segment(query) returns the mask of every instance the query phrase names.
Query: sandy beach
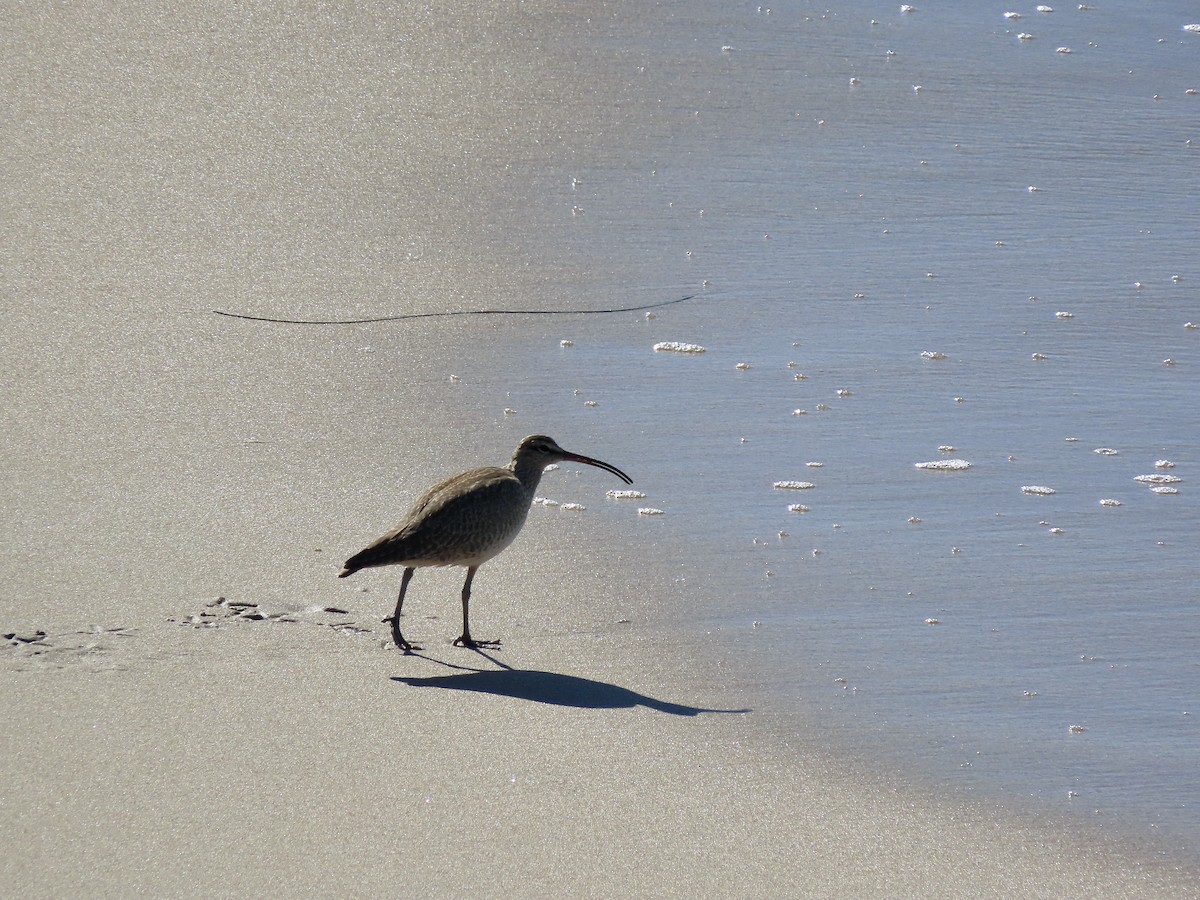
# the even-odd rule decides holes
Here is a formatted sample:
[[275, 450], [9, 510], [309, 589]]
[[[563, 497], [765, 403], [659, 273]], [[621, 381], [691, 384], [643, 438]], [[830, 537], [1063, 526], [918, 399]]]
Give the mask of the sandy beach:
[[[215, 317], [213, 308], [289, 318], [352, 317], [458, 309], [591, 307], [604, 283], [574, 257], [542, 256], [548, 181], [569, 195], [571, 166], [632, 112], [588, 49], [600, 26], [574, 8], [537, 3], [485, 13], [362, 13], [316, 6], [290, 14], [181, 5], [11, 9], [4, 14], [7, 173], [4, 224], [4, 539], [0, 661], [3, 882], [16, 896], [407, 896], [1184, 897], [1200, 895], [1200, 872], [1147, 849], [930, 789], [821, 751], [821, 735], [788, 738], [785, 717], [737, 674], [721, 636], [687, 623], [691, 587], [666, 567], [673, 549], [626, 528], [604, 508], [603, 492], [621, 485], [601, 471], [555, 472], [546, 489], [591, 507], [585, 515], [535, 510], [519, 540], [476, 578], [472, 630], [503, 645], [485, 653], [454, 648], [462, 570], [419, 572], [406, 607], [406, 632], [427, 649], [406, 657], [389, 644], [386, 624], [401, 573], [383, 569], [338, 582], [340, 563], [392, 524], [426, 485], [468, 466], [504, 463], [521, 434], [546, 430], [566, 446], [653, 482], [654, 459], [637, 455], [636, 429], [617, 435], [600, 422], [567, 435], [527, 406], [506, 417], [511, 385], [538, 381], [528, 346], [555, 333], [539, 319], [490, 317], [331, 328], [276, 326]], [[630, 303], [681, 296], [688, 287], [675, 270], [630, 285]], [[596, 21], [634, 15], [601, 6]]]
[[[7, 789], [5, 881], [29, 896], [157, 894], [173, 896], [454, 895], [578, 896], [1153, 897], [1190, 895], [1197, 885], [1189, 873], [1150, 863], [1102, 840], [1086, 846], [1049, 824], [1039, 826], [848, 771], [820, 756], [773, 743], [760, 714], [707, 711], [743, 709], [753, 700], [692, 663], [699, 648], [671, 645], [656, 628], [621, 625], [563, 632], [530, 625], [511, 635], [511, 647], [483, 656], [430, 640], [427, 658], [406, 657], [380, 646], [385, 631], [340, 633], [328, 624], [378, 616], [357, 608], [349, 615], [307, 614], [290, 623], [219, 617], [217, 626], [193, 629], [164, 622], [124, 635], [52, 636], [41, 666], [5, 664]], [[417, 617], [413, 633], [444, 632], [454, 622]], [[526, 575], [491, 585], [509, 597]], [[532, 582], [549, 592], [554, 584], [542, 574]]]

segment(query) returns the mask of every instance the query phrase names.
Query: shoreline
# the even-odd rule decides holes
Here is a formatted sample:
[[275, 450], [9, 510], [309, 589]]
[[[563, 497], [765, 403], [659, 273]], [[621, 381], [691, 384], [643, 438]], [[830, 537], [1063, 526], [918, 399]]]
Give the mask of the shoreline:
[[[221, 321], [208, 308], [295, 317], [494, 305], [495, 295], [584, 298], [607, 287], [569, 269], [583, 257], [539, 258], [550, 205], [571, 217], [569, 163], [621, 120], [615, 105], [579, 124], [589, 72], [545, 47], [588, 39], [573, 10], [548, 3], [544, 35], [525, 17], [413, 23], [354, 17], [332, 24], [316, 9], [286, 20], [64, 10], [20, 22], [23, 52], [11, 62], [23, 154], [12, 175], [24, 192], [4, 230], [16, 249], [11, 286], [24, 303], [5, 339], [13, 393], [2, 438], [12, 492], [5, 529], [3, 629], [45, 640], [7, 642], [1, 676], [5, 859], [0, 874], [25, 895], [381, 894], [895, 896], [1156, 896], [1200, 892], [1198, 871], [928, 791], [813, 751], [820, 738], [790, 742], [778, 711], [706, 712], [759, 706], [755, 684], [738, 680], [725, 651], [687, 622], [692, 598], [644, 544], [619, 542], [605, 517], [533, 517], [518, 545], [489, 564], [475, 584], [477, 628], [507, 641], [495, 661], [450, 647], [462, 572], [422, 572], [405, 607], [429, 660], [381, 647], [400, 573], [386, 570], [339, 585], [336, 564], [388, 526], [432, 476], [506, 457], [514, 431], [548, 430], [574, 450], [611, 458], [597, 437], [628, 426], [619, 419], [554, 434], [567, 415], [546, 409], [504, 418], [511, 382], [531, 379], [522, 322], [288, 333]], [[599, 503], [607, 484], [593, 479], [558, 487]], [[218, 594], [267, 614], [230, 616]], [[482, 71], [463, 66], [482, 46], [492, 50]], [[215, 628], [179, 622], [218, 609]], [[676, 297], [677, 270], [658, 275]], [[536, 193], [553, 179], [561, 195]]]
[[[512, 628], [505, 648], [484, 654], [447, 647], [453, 617], [425, 607], [413, 617], [428, 652], [408, 657], [386, 647], [386, 625], [365, 632], [334, 629], [331, 622], [374, 620], [379, 598], [373, 586], [347, 614], [294, 612], [292, 622], [222, 614], [212, 628], [172, 623], [80, 638], [90, 649], [71, 652], [62, 636], [50, 636], [61, 649], [6, 675], [6, 708], [22, 728], [5, 730], [5, 755], [21, 783], [10, 809], [8, 881], [35, 896], [141, 890], [159, 894], [260, 893], [385, 893], [400, 883], [424, 894], [447, 897], [477, 888], [483, 871], [490, 889], [519, 896], [695, 893], [812, 896], [1184, 896], [1200, 887], [1200, 871], [1129, 851], [1125, 843], [1062, 830], [1056, 821], [1029, 822], [986, 804], [932, 795], [881, 772], [872, 774], [778, 740], [778, 730], [753, 723], [762, 713], [714, 712], [755, 706], [753, 688], [732, 681], [701, 688], [702, 659], [711, 652], [657, 629], [617, 624], [571, 633], [528, 621]], [[537, 591], [554, 585], [541, 570], [519, 576]], [[494, 630], [500, 610], [484, 617]]]

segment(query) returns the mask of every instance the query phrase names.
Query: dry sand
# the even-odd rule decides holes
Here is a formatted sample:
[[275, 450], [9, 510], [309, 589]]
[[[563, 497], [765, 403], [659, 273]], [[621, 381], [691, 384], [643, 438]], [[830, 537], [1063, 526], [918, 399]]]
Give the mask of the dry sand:
[[[853, 769], [821, 754], [819, 734], [796, 742], [700, 630], [685, 626], [688, 598], [645, 547], [622, 544], [602, 517], [532, 516], [526, 535], [476, 579], [476, 633], [506, 641], [494, 654], [454, 649], [459, 572], [422, 572], [414, 582], [407, 629], [429, 652], [406, 657], [387, 647], [383, 624], [400, 574], [383, 571], [337, 582], [339, 562], [381, 531], [433, 477], [503, 457], [526, 427], [502, 417], [504, 377], [524, 361], [518, 322], [414, 323], [397, 329], [281, 330], [212, 318], [214, 305], [287, 315], [485, 307], [499, 294], [540, 303], [571, 291], [533, 251], [537, 236], [521, 227], [530, 185], [502, 175], [513, 158], [560, 166], [590, 73], [566, 64], [580, 22], [550, 4], [492, 15], [360, 14], [324, 7], [286, 14], [236, 8], [47, 6], [5, 11], [6, 150], [3, 450], [6, 500], [0, 629], [19, 635], [0, 650], [2, 786], [0, 881], [15, 896], [505, 896], [1162, 897], [1200, 894], [1198, 874], [1134, 850]], [[653, 462], [613, 453], [603, 431], [557, 438], [638, 474]], [[595, 472], [572, 483], [583, 499], [613, 486]], [[445, 373], [466, 369], [468, 389], [454, 394]]]

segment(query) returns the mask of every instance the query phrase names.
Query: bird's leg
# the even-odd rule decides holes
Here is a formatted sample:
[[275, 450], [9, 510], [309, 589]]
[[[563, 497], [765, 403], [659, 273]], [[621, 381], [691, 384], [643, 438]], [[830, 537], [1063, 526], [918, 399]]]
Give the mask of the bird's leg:
[[392, 617], [386, 618], [381, 621], [391, 623], [393, 639], [398, 647], [406, 653], [412, 652], [423, 648], [411, 644], [403, 637], [399, 625], [399, 619], [406, 592], [410, 581], [416, 570], [412, 567], [405, 567], [395, 610]]
[[469, 609], [470, 589], [477, 567], [468, 567], [466, 579], [462, 591], [463, 627], [462, 635], [453, 642], [455, 646], [470, 648], [486, 647], [493, 648], [499, 646], [500, 641], [476, 640], [471, 637], [469, 629]]

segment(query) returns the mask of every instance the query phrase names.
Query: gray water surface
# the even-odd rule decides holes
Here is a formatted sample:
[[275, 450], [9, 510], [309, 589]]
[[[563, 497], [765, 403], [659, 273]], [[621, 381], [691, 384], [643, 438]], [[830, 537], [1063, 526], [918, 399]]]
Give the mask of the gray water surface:
[[[897, 4], [846, 3], [833, 13], [808, 4], [674, 7], [637, 35], [595, 25], [590, 38], [629, 97], [625, 121], [577, 169], [578, 184], [545, 184], [563, 217], [545, 236], [552, 256], [585, 261], [600, 300], [628, 285], [620, 301], [697, 291], [698, 300], [644, 316], [533, 328], [538, 375], [512, 390], [511, 406], [557, 417], [566, 429], [606, 430], [616, 458], [653, 460], [646, 504], [666, 514], [636, 528], [698, 593], [704, 626], [725, 633], [743, 667], [838, 745], [951, 786], [1000, 794], [1196, 852], [1200, 824], [1200, 612], [1198, 601], [1200, 422], [1200, 255], [1200, 36], [1181, 30], [1197, 16], [1194, 5], [1179, 2], [1023, 13], [1013, 22], [997, 4], [940, 5], [904, 15]], [[971, 462], [967, 471], [918, 471], [916, 463], [956, 458]], [[657, 341], [696, 342], [705, 354], [653, 353]], [[1139, 475], [1177, 476], [1176, 493], [1153, 493]], [[808, 490], [774, 490], [782, 479], [813, 482]]]

